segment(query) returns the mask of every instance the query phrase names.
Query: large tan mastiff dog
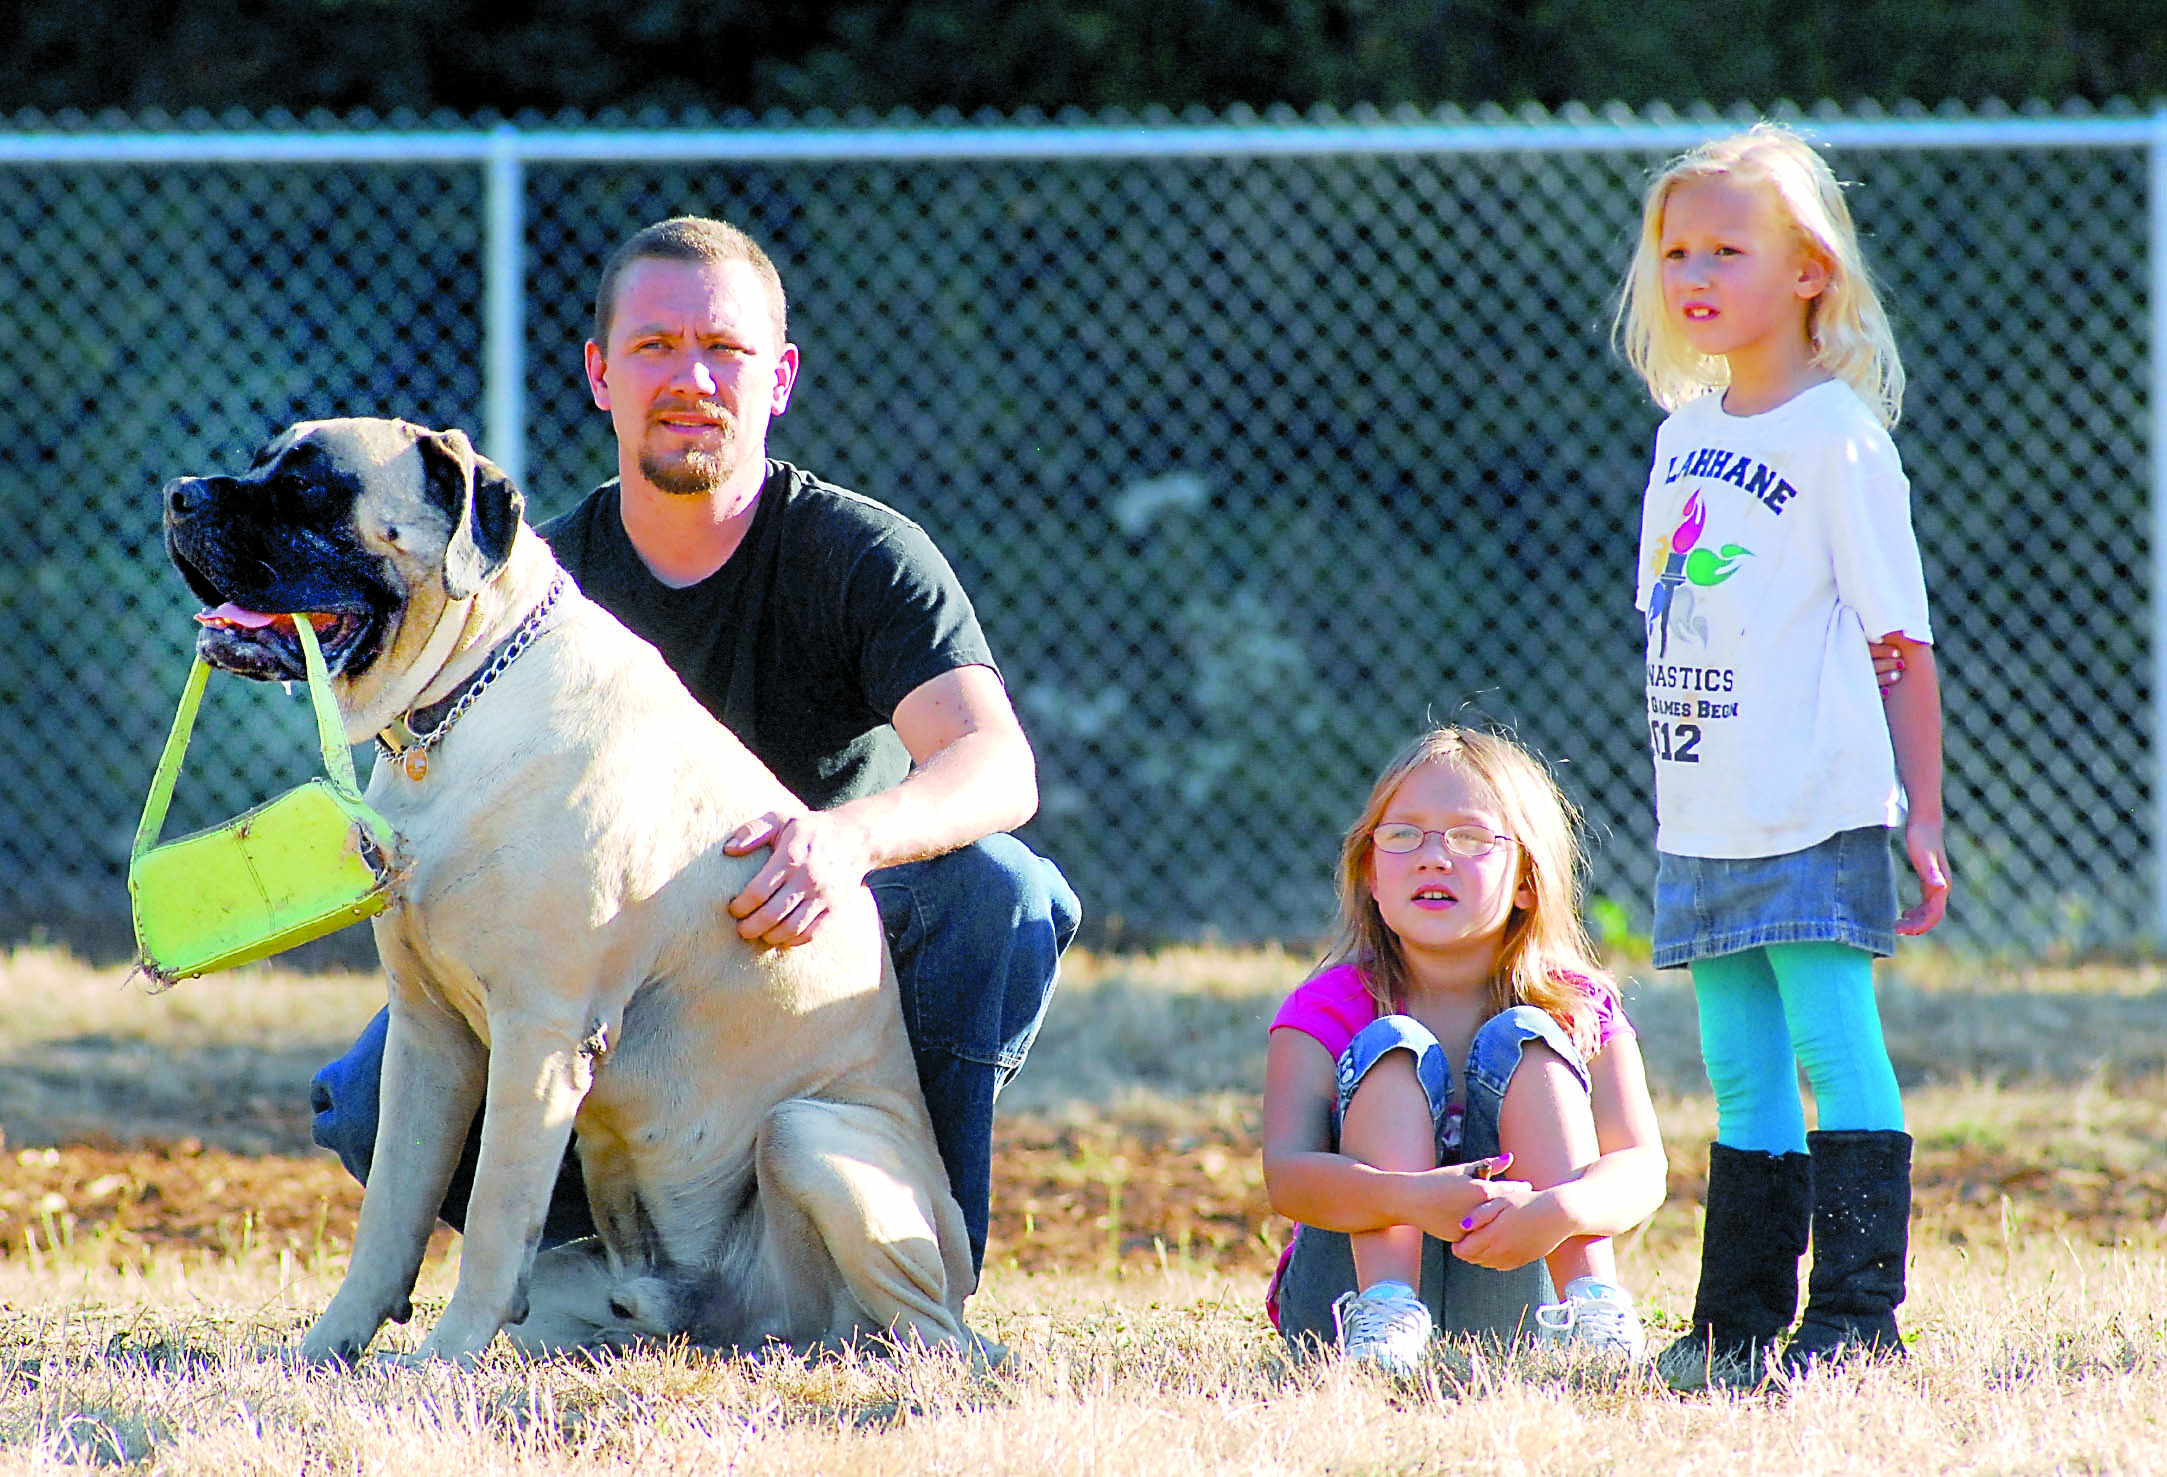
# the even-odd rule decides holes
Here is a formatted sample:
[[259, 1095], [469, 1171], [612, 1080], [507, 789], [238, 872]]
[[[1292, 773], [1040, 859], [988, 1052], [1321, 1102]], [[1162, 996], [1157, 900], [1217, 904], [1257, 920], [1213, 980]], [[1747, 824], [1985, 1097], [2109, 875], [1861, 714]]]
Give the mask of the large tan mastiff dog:
[[[522, 494], [460, 434], [377, 419], [298, 424], [262, 449], [242, 476], [176, 479], [163, 491], [167, 550], [206, 610], [198, 650], [218, 667], [268, 680], [304, 675], [290, 613], [303, 613], [320, 636], [350, 740], [389, 734], [366, 795], [400, 834], [405, 872], [394, 906], [373, 925], [391, 990], [379, 1133], [349, 1273], [302, 1346], [310, 1360], [353, 1360], [388, 1319], [403, 1321], [427, 1240], [477, 1106], [484, 1123], [456, 1293], [416, 1357], [472, 1358], [502, 1330], [527, 1351], [684, 1336], [703, 1346], [814, 1348], [869, 1333], [953, 1343], [973, 1280], [963, 1223], [931, 1136], [871, 895], [863, 892], [802, 947], [763, 950], [740, 939], [725, 906], [762, 860], [725, 856], [720, 840], [743, 820], [801, 804], [689, 695], [655, 650], [578, 592], [522, 517]], [[547, 1201], [574, 1128], [599, 1237], [536, 1254]]]

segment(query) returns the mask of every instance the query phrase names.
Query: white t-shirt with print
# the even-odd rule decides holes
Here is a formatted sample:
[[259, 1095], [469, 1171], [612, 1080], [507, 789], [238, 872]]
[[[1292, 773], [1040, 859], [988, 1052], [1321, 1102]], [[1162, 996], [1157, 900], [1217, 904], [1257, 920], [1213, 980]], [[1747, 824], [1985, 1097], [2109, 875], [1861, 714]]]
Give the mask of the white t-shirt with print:
[[1866, 640], [1896, 631], [1930, 644], [1926, 590], [1910, 519], [1908, 483], [1890, 437], [1847, 383], [1829, 380], [1758, 416], [1732, 416], [1713, 392], [1680, 406], [1660, 427], [1644, 500], [1636, 603], [1646, 617], [1648, 724], [1655, 763], [1659, 849], [1675, 855], [1727, 858], [1775, 856], [1801, 850], [1845, 829], [1901, 823], [1901, 806], [1891, 742]]

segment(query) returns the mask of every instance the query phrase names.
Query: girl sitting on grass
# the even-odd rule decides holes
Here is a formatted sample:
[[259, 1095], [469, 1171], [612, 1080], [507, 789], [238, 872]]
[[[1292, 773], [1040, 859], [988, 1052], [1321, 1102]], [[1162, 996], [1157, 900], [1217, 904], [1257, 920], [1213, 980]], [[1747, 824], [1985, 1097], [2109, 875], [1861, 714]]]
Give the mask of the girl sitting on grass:
[[1529, 1334], [1640, 1359], [1645, 1337], [1632, 1298], [1618, 1285], [1612, 1238], [1642, 1223], [1664, 1198], [1666, 1166], [1636, 1038], [1589, 943], [1574, 901], [1580, 857], [1571, 809], [1544, 767], [1521, 748], [1496, 734], [1443, 727], [1422, 736], [1388, 765], [1344, 840], [1338, 879], [1342, 934], [1325, 967], [1293, 992], [1271, 1023], [1264, 1106], [1264, 1172], [1271, 1207], [1300, 1224], [1274, 1279], [1269, 1304], [1279, 1330], [1295, 1348], [1335, 1343], [1348, 1358], [1400, 1376], [1413, 1373], [1436, 1328], [1509, 1340]]

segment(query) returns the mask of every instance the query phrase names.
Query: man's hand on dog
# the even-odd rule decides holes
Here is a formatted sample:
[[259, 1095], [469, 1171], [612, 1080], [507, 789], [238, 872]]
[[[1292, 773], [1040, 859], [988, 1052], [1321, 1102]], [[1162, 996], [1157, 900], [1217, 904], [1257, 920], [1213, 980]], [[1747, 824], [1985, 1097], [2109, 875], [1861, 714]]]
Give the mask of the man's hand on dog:
[[738, 827], [722, 844], [727, 855], [745, 855], [764, 846], [772, 847], [772, 856], [728, 906], [743, 939], [776, 947], [790, 947], [808, 942], [828, 917], [835, 898], [861, 886], [872, 867], [869, 840], [861, 828], [830, 811], [789, 815], [770, 812]]

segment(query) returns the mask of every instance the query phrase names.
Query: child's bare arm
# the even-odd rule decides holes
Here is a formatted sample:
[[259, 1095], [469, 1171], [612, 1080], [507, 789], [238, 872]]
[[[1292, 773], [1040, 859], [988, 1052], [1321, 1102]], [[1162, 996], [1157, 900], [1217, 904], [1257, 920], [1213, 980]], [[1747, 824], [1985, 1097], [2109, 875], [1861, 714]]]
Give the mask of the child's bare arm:
[[1885, 690], [1894, 686], [1902, 679], [1902, 665], [1896, 648], [1884, 642], [1869, 641], [1869, 650], [1878, 683]]
[[1333, 1061], [1323, 1045], [1300, 1030], [1272, 1030], [1267, 1055], [1263, 1124], [1263, 1164], [1268, 1201], [1275, 1212], [1319, 1229], [1357, 1232], [1411, 1223], [1442, 1239], [1457, 1239], [1460, 1220], [1488, 1201], [1493, 1191], [1485, 1176], [1495, 1161], [1485, 1160], [1416, 1173], [1385, 1171], [1331, 1149], [1331, 1113], [1336, 1094]]
[[1557, 1182], [1540, 1189], [1514, 1186], [1469, 1217], [1473, 1223], [1455, 1251], [1463, 1260], [1497, 1269], [1510, 1269], [1546, 1255], [1571, 1236], [1620, 1236], [1645, 1222], [1663, 1202], [1667, 1187], [1667, 1162], [1636, 1036], [1621, 1033], [1590, 1064], [1590, 1108], [1594, 1121], [1599, 1157]]
[[1921, 900], [1899, 918], [1898, 932], [1914, 936], [1930, 931], [1944, 916], [1950, 885], [1945, 847], [1942, 789], [1942, 722], [1937, 669], [1933, 647], [1896, 631], [1880, 639], [1896, 648], [1902, 663], [1903, 680], [1884, 690], [1886, 713], [1899, 776], [1903, 783], [1909, 805], [1905, 836], [1906, 851], [1921, 884]]

